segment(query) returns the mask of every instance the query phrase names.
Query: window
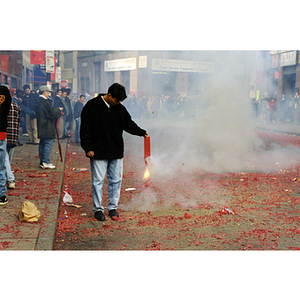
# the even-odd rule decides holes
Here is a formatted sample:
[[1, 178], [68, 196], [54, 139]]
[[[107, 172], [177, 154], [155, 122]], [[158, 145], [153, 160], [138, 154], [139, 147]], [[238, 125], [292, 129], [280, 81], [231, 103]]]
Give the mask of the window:
[[64, 68], [67, 69], [72, 69], [73, 67], [73, 52], [66, 52], [68, 53], [64, 53]]

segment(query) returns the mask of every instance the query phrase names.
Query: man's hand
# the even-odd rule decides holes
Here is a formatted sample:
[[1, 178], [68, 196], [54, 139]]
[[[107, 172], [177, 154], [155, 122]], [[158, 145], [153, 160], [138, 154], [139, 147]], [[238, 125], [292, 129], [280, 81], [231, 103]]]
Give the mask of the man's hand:
[[146, 132], [147, 133], [143, 136], [146, 138], [148, 137], [148, 133]]
[[94, 157], [94, 151], [89, 151], [88, 153], [87, 151], [87, 156], [91, 158]]

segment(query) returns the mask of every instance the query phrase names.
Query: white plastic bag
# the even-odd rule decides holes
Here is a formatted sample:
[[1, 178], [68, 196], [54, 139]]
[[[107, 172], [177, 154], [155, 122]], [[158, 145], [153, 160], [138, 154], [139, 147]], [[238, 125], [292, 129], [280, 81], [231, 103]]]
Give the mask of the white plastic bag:
[[71, 195], [64, 191], [65, 194], [63, 198], [63, 202], [66, 203], [68, 202], [71, 203], [73, 202], [73, 200], [71, 196]]

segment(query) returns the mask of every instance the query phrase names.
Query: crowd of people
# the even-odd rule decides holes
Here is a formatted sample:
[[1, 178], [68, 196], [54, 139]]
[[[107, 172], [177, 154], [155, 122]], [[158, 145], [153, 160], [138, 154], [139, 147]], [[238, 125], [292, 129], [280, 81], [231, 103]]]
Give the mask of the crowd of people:
[[290, 94], [288, 95], [282, 94], [279, 105], [278, 105], [276, 97], [268, 97], [266, 94], [262, 97], [258, 99], [258, 101], [254, 100], [252, 104], [253, 104], [253, 114], [261, 123], [266, 124], [274, 123], [278, 121], [281, 123], [300, 124], [299, 93], [295, 92], [294, 94]]
[[159, 96], [149, 96], [137, 97], [134, 95], [129, 95], [125, 102], [124, 100], [124, 105], [128, 110], [131, 114], [133, 118], [140, 119], [147, 119], [152, 118], [156, 119], [168, 117], [171, 117], [183, 119], [189, 118], [195, 116], [200, 113], [202, 109], [205, 104], [202, 97], [198, 95], [186, 96], [180, 96], [182, 95], [174, 96], [163, 95]]
[[39, 167], [43, 169], [53, 169], [56, 167], [50, 161], [50, 156], [53, 145], [54, 138], [59, 138], [63, 139], [71, 137], [69, 133], [74, 123], [76, 124], [75, 137], [75, 142], [80, 143], [79, 129], [80, 127], [80, 115], [86, 98], [85, 95], [80, 95], [79, 99], [71, 101], [70, 96], [70, 89], [58, 89], [55, 96], [46, 84], [41, 86], [38, 91], [33, 91], [28, 84], [23, 85], [23, 90], [10, 88], [6, 85], [1, 84], [0, 87], [0, 187], [0, 205], [5, 205], [7, 202], [6, 193], [7, 189], [14, 189], [16, 185], [15, 177], [11, 169], [11, 163], [15, 146], [22, 146], [19, 137], [21, 127], [23, 136], [27, 136], [29, 140], [26, 144], [38, 145], [38, 150], [40, 161]]

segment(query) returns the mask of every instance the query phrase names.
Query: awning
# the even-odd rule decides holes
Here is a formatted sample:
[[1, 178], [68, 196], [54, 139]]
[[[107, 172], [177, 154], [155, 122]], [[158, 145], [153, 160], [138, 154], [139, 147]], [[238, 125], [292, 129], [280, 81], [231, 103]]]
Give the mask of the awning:
[[34, 80], [33, 78], [34, 83], [46, 84], [47, 80], [46, 79], [46, 74], [43, 73], [38, 67], [34, 66]]

